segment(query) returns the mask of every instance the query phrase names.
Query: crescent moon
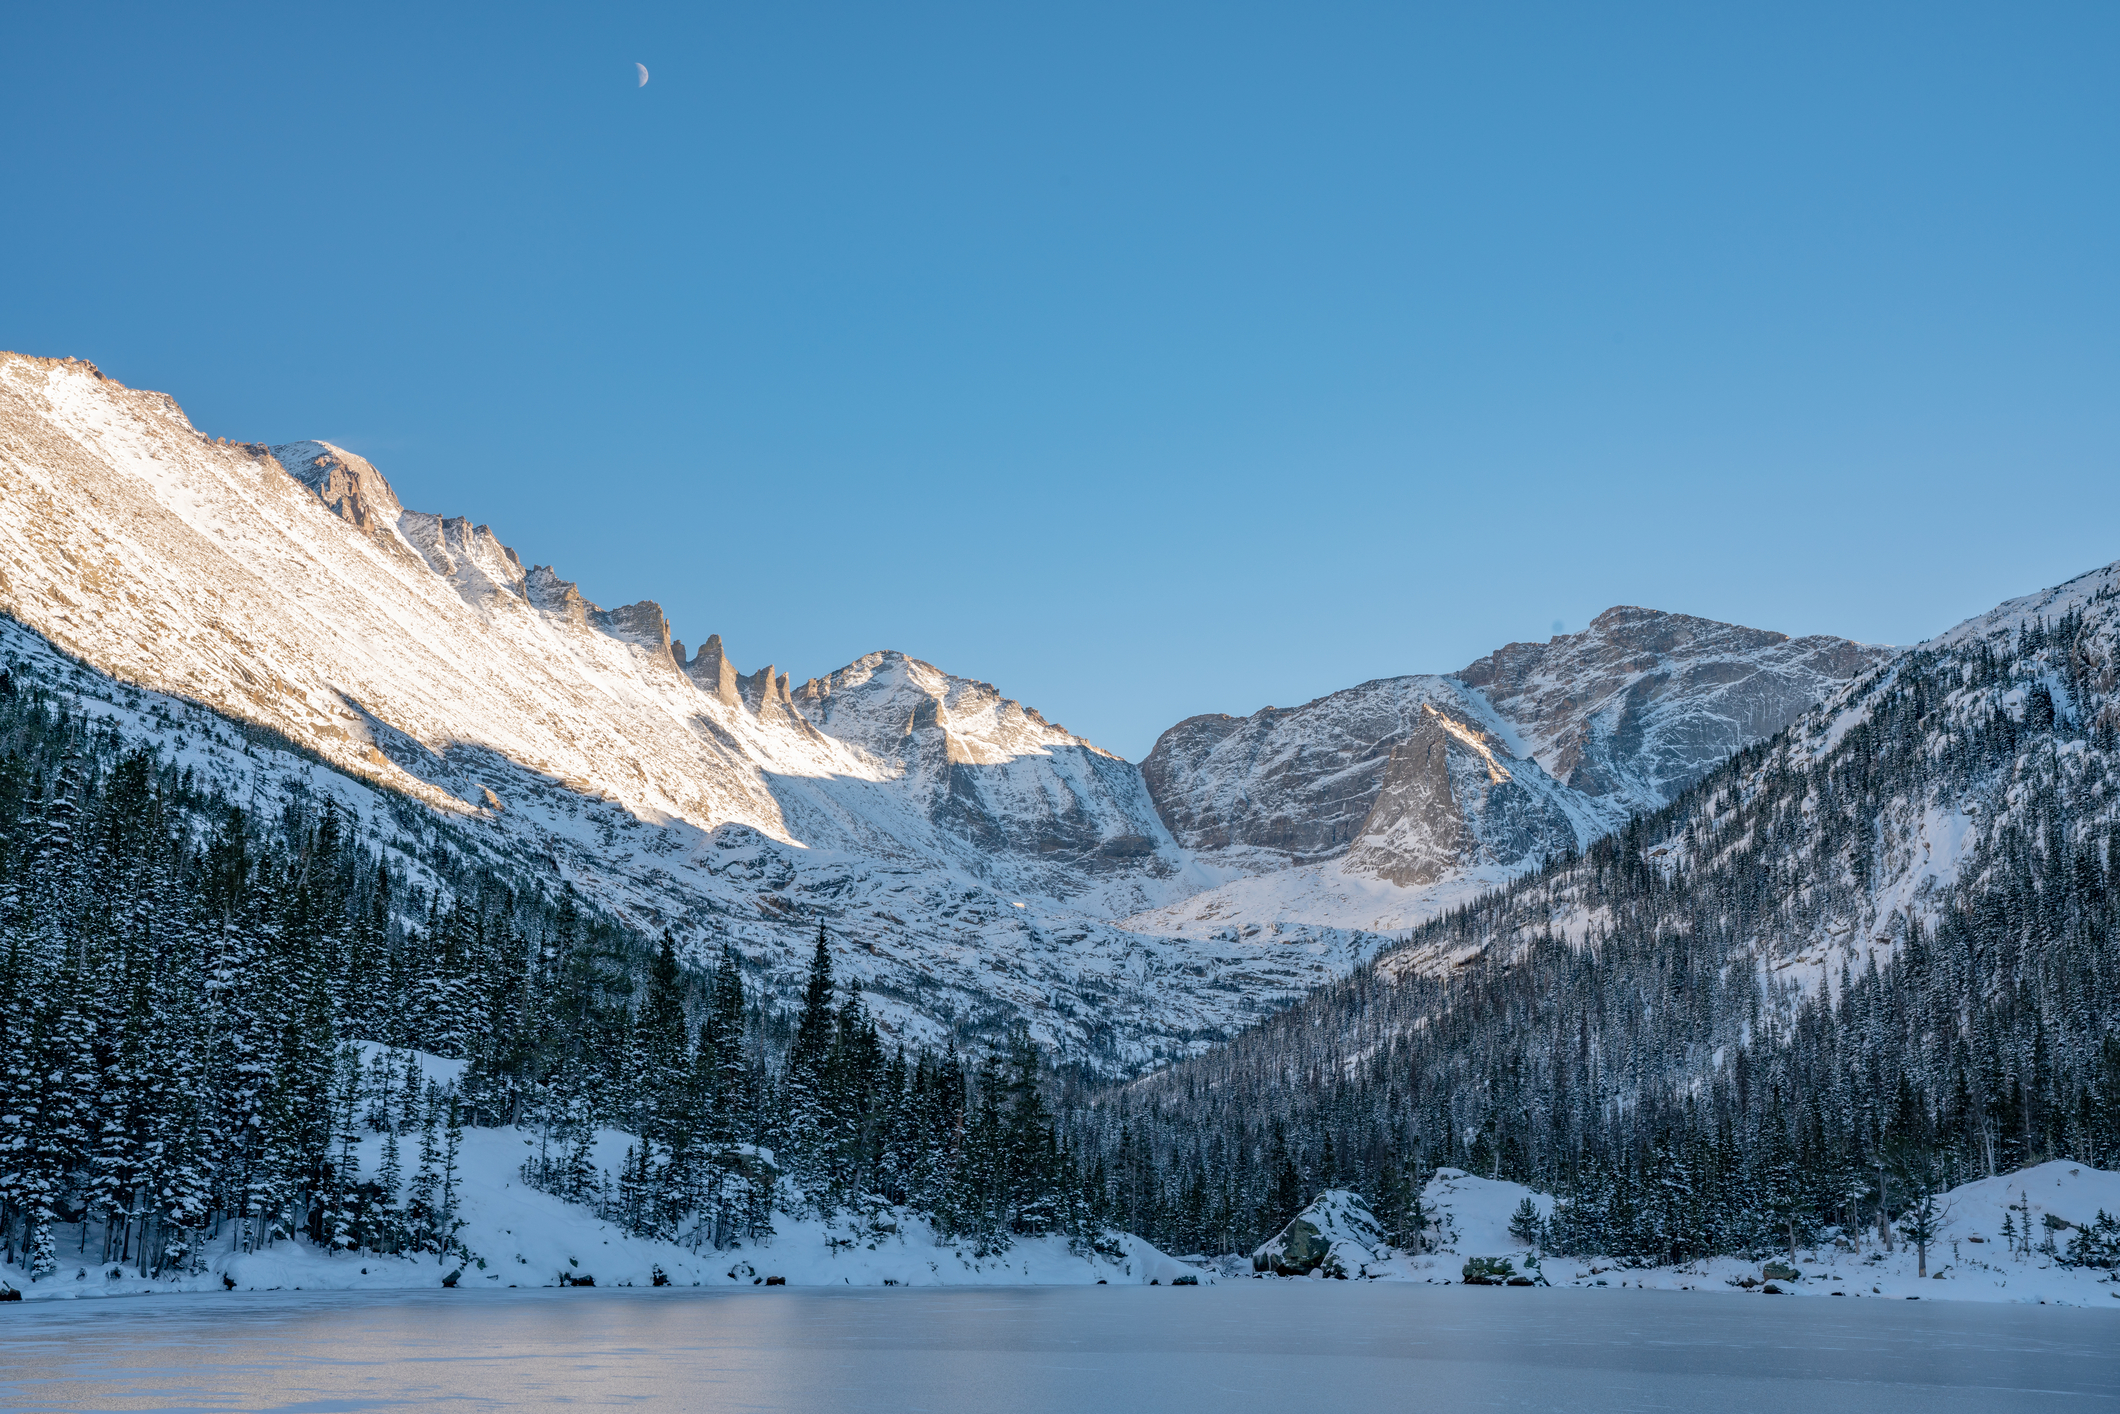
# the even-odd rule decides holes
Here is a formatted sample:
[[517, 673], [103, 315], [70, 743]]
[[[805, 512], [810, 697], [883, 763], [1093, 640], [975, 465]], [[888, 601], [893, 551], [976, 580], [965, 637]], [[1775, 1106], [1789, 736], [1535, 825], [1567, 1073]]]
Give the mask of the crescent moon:
[[645, 65], [637, 62], [636, 67], [639, 75], [637, 87], [645, 87], [649, 80], [649, 72]]

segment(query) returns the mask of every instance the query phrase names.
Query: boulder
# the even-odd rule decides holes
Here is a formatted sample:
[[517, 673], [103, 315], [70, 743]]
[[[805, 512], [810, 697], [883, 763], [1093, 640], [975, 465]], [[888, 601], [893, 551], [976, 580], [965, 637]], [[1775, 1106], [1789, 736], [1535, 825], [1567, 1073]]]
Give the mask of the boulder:
[[1472, 1257], [1463, 1264], [1461, 1275], [1464, 1284], [1477, 1285], [1531, 1284], [1529, 1280], [1518, 1275], [1512, 1261], [1506, 1258]]
[[1388, 1252], [1380, 1224], [1359, 1195], [1345, 1190], [1328, 1190], [1312, 1202], [1275, 1236], [1252, 1253], [1254, 1270], [1288, 1276], [1319, 1275], [1342, 1278], [1365, 1275], [1366, 1265], [1379, 1261]]

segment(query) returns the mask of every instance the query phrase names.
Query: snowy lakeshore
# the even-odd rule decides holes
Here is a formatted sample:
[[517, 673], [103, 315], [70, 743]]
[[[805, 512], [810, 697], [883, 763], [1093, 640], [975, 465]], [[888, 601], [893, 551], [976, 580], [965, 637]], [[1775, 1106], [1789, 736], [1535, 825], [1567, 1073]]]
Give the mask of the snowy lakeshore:
[[[2067, 1264], [2068, 1237], [2120, 1212], [2120, 1175], [2061, 1160], [1965, 1185], [1942, 1195], [1924, 1278], [1918, 1254], [1901, 1239], [1885, 1251], [1870, 1233], [1861, 1247], [1844, 1238], [1755, 1261], [1721, 1256], [1675, 1266], [1633, 1266], [1605, 1258], [1540, 1254], [1510, 1229], [1525, 1203], [1550, 1218], [1554, 1199], [1518, 1184], [1439, 1169], [1423, 1190], [1432, 1251], [1406, 1252], [1385, 1245], [1359, 1196], [1338, 1191], [1321, 1195], [1262, 1255], [1303, 1227], [1314, 1250], [1307, 1271], [1276, 1270], [1258, 1254], [1174, 1257], [1131, 1234], [1112, 1232], [1093, 1240], [1017, 1236], [1004, 1251], [982, 1254], [940, 1236], [926, 1218], [899, 1210], [829, 1220], [775, 1212], [772, 1236], [719, 1250], [639, 1237], [585, 1207], [526, 1184], [520, 1170], [541, 1137], [523, 1128], [465, 1130], [458, 1156], [460, 1228], [449, 1253], [405, 1256], [329, 1252], [298, 1236], [249, 1253], [216, 1243], [193, 1270], [149, 1279], [121, 1264], [80, 1260], [100, 1242], [94, 1225], [78, 1230], [55, 1275], [33, 1283], [19, 1267], [0, 1264], [0, 1282], [33, 1301], [187, 1292], [386, 1292], [447, 1287], [459, 1289], [1037, 1286], [1369, 1282], [1463, 1286], [1467, 1299], [1508, 1301], [1525, 1285], [1750, 1295], [1975, 1301], [2086, 1307], [2120, 1313], [2120, 1273], [2104, 1266]], [[607, 1129], [594, 1146], [598, 1164], [616, 1170], [633, 1136]], [[1473, 1258], [1507, 1265], [1504, 1277], [1475, 1286], [1463, 1279]], [[380, 1135], [363, 1142], [364, 1165], [382, 1162]]]
[[[247, 1254], [217, 1242], [201, 1257], [201, 1270], [145, 1279], [121, 1263], [82, 1262], [99, 1246], [98, 1228], [90, 1223], [83, 1252], [62, 1241], [60, 1272], [34, 1284], [19, 1267], [0, 1265], [0, 1280], [32, 1300], [193, 1291], [385, 1291], [436, 1287], [485, 1288], [819, 1285], [900, 1286], [1167, 1282], [1191, 1270], [1138, 1239], [1115, 1233], [1077, 1251], [1064, 1238], [1019, 1238], [1004, 1252], [982, 1257], [937, 1239], [930, 1224], [913, 1214], [888, 1213], [860, 1224], [775, 1214], [773, 1237], [720, 1251], [637, 1237], [585, 1207], [525, 1185], [517, 1171], [537, 1136], [516, 1129], [466, 1130], [462, 1144], [461, 1228], [450, 1253], [406, 1256], [327, 1252], [299, 1235]], [[608, 1131], [598, 1147], [623, 1149], [627, 1137]]]
[[1935, 1228], [1925, 1260], [1901, 1232], [1886, 1249], [1871, 1231], [1832, 1235], [1827, 1241], [1754, 1260], [1722, 1255], [1679, 1265], [1640, 1266], [1603, 1258], [1540, 1253], [1511, 1229], [1526, 1202], [1543, 1218], [1551, 1218], [1554, 1199], [1517, 1184], [1441, 1169], [1425, 1188], [1422, 1201], [1433, 1217], [1434, 1251], [1408, 1254], [1382, 1245], [1355, 1195], [1326, 1195], [1305, 1210], [1325, 1255], [1306, 1277], [1464, 1285], [1470, 1259], [1508, 1263], [1506, 1274], [1473, 1289], [1527, 1285], [1769, 1295], [1978, 1301], [2077, 1306], [2120, 1312], [2120, 1272], [2108, 1265], [2070, 1261], [2069, 1251], [2112, 1241], [2120, 1225], [2120, 1175], [2061, 1160], [1963, 1185], [1937, 1196]]
[[[2068, 1234], [2095, 1224], [2101, 1214], [2120, 1216], [2120, 1174], [2058, 1161], [1960, 1186], [1938, 1199], [1943, 1215], [1922, 1278], [1919, 1253], [1901, 1235], [1890, 1252], [1879, 1247], [1872, 1232], [1861, 1250], [1845, 1239], [1799, 1249], [1794, 1264], [1783, 1254], [1756, 1262], [1720, 1256], [1678, 1266], [1630, 1267], [1608, 1259], [1546, 1255], [1536, 1263], [1550, 1285], [1777, 1295], [1980, 1301], [2083, 1306], [2120, 1312], [2120, 1272], [2105, 1267], [2065, 1265]], [[1429, 1199], [1449, 1214], [1458, 1234], [1453, 1248], [1509, 1256], [1521, 1269], [1528, 1253], [1508, 1235], [1509, 1217], [1526, 1196], [1544, 1208], [1551, 1200], [1514, 1184], [1456, 1176], [1431, 1183]], [[1420, 1255], [1390, 1254], [1369, 1269], [1376, 1279], [1462, 1283], [1463, 1256], [1455, 1251]], [[2010, 1241], [2028, 1223], [2036, 1235], [2030, 1243]], [[1771, 1280], [1763, 1274], [1769, 1266], [1798, 1274]], [[2049, 1226], [2049, 1215], [2067, 1226]]]

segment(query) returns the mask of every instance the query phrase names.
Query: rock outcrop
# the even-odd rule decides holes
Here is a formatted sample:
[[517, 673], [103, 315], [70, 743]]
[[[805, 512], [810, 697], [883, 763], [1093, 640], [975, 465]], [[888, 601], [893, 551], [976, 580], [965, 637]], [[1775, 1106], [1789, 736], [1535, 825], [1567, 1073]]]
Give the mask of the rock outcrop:
[[739, 704], [738, 675], [725, 655], [721, 636], [717, 633], [710, 635], [691, 662], [683, 665], [687, 674], [699, 688], [727, 706], [734, 707]]
[[1424, 702], [1419, 721], [1407, 739], [1391, 747], [1377, 796], [1345, 861], [1347, 869], [1408, 888], [1436, 884], [1467, 867], [1515, 864], [1570, 848], [1578, 842], [1577, 821], [1564, 806], [1561, 792], [1530, 763], [1512, 759], [1499, 739]]
[[1513, 728], [1550, 776], [1591, 798], [1617, 803], [1626, 812], [1659, 808], [1744, 746], [1772, 737], [1810, 707], [1898, 650], [1823, 635], [1803, 638], [1650, 609], [1622, 605], [1603, 612], [1581, 633], [1507, 646], [1457, 673], [1458, 680], [1481, 695]]
[[1380, 1223], [1359, 1195], [1347, 1190], [1329, 1190], [1321, 1194], [1280, 1231], [1252, 1253], [1253, 1270], [1285, 1276], [1319, 1276], [1340, 1279], [1364, 1276], [1367, 1268], [1385, 1260], [1391, 1255]]
[[1180, 845], [1219, 862], [1258, 873], [1337, 859], [1349, 870], [1402, 885], [1424, 885], [1481, 865], [1525, 866], [1568, 844], [1581, 844], [1639, 810], [1658, 808], [1740, 747], [1773, 735], [1813, 703], [1894, 651], [1822, 636], [1804, 639], [1651, 610], [1618, 607], [1599, 616], [1588, 630], [1540, 644], [1511, 644], [1453, 676], [1418, 675], [1367, 682], [1292, 709], [1266, 708], [1247, 718], [1214, 715], [1191, 718], [1164, 732], [1141, 769], [1160, 816]]
[[317, 494], [320, 500], [339, 517], [372, 534], [387, 534], [395, 530], [403, 510], [387, 480], [368, 461], [341, 448], [322, 441], [301, 441], [272, 447], [272, 454], [289, 473]]

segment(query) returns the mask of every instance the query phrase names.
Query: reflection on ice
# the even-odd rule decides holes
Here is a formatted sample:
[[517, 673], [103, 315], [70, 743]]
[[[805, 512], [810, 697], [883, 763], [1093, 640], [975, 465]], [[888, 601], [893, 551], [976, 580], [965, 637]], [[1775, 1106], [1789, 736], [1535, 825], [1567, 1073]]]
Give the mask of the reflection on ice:
[[1359, 1284], [1243, 1283], [1222, 1286], [909, 1290], [560, 1291], [184, 1296], [13, 1307], [0, 1322], [0, 1407], [46, 1409], [316, 1410], [634, 1406], [661, 1409], [1122, 1411], [1514, 1408], [1600, 1411], [1777, 1407], [1874, 1413], [2113, 1408], [2120, 1400], [2120, 1313], [1939, 1303], [1769, 1302], [1648, 1292], [1395, 1287]]

